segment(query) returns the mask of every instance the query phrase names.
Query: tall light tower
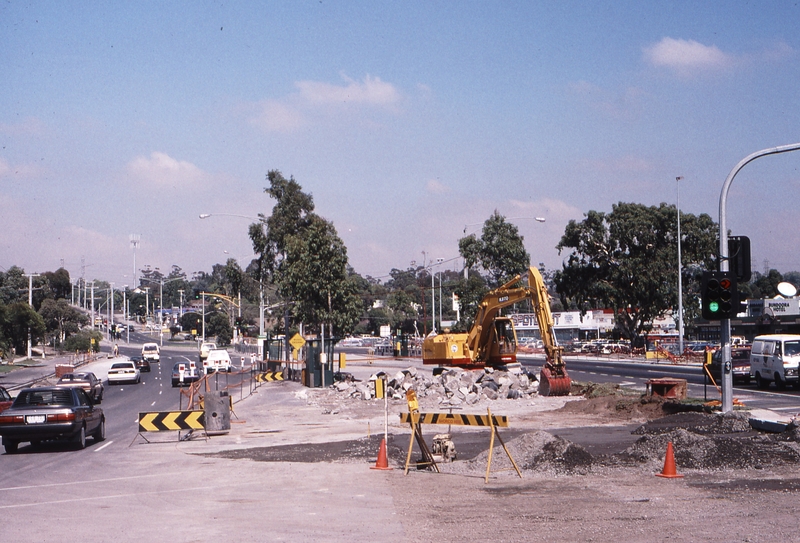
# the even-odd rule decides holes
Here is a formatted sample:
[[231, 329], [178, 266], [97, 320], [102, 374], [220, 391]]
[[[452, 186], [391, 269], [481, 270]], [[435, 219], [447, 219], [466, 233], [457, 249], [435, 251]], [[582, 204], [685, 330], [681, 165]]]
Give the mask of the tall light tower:
[[136, 279], [136, 251], [140, 244], [140, 234], [130, 234], [130, 244], [133, 251], [133, 287], [134, 289], [138, 287], [138, 283]]

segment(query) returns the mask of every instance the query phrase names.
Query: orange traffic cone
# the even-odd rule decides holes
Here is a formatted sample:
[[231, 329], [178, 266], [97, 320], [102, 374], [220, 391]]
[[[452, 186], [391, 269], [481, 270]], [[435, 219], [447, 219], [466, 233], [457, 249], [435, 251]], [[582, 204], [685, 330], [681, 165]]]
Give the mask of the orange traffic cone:
[[384, 470], [390, 470], [394, 468], [389, 467], [387, 455], [386, 440], [382, 438], [380, 446], [377, 460], [375, 466], [371, 467], [371, 469]]
[[680, 478], [684, 475], [677, 474], [675, 462], [674, 457], [673, 446], [672, 442], [668, 442], [668, 445], [665, 460], [664, 467], [662, 473], [656, 474], [657, 476], [667, 478]]

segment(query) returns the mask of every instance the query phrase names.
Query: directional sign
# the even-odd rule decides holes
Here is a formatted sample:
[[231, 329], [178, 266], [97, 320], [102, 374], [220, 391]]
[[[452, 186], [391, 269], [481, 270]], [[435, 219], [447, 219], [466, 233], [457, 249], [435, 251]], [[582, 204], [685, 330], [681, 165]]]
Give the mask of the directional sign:
[[282, 371], [276, 371], [272, 372], [267, 372], [256, 374], [256, 381], [260, 382], [283, 381], [284, 379]]
[[290, 345], [295, 349], [299, 349], [303, 347], [306, 342], [304, 338], [297, 332], [289, 341]]
[[170, 412], [139, 412], [139, 432], [175, 431], [186, 430], [200, 430], [205, 429], [205, 415], [204, 411], [174, 411]]
[[[469, 426], [490, 426], [489, 415], [483, 415], [462, 414], [442, 413], [420, 413], [416, 422], [420, 424], [460, 425]], [[508, 427], [508, 417], [492, 415], [492, 422], [495, 427]], [[408, 413], [400, 413], [401, 423], [411, 423], [411, 415]]]

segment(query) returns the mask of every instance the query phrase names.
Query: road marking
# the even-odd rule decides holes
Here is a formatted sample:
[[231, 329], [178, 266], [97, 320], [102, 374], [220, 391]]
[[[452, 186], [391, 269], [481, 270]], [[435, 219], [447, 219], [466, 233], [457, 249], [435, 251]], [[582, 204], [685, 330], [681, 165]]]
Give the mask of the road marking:
[[787, 410], [800, 410], [800, 406], [792, 406], [788, 407], [781, 407], [771, 408], [770, 410], [778, 411]]
[[160, 396], [163, 392], [163, 390], [160, 390], [159, 393]]
[[624, 381], [620, 383], [619, 386], [627, 386], [636, 385], [637, 383], [633, 381]]
[[151, 404], [151, 406], [154, 406], [156, 402], [154, 400]]
[[98, 448], [94, 449], [94, 452], [98, 452], [102, 450], [108, 446], [113, 443], [113, 440], [109, 441], [108, 441], [104, 444]]
[[[111, 482], [147, 478], [164, 476], [161, 474], [149, 474], [143, 475], [111, 478], [96, 480], [84, 480], [61, 483], [53, 483], [37, 485], [30, 485], [14, 487], [0, 488], [0, 490], [6, 491], [19, 490], [25, 490], [39, 488], [58, 487], [62, 486], [77, 485], [85, 486], [89, 483]], [[179, 472], [169, 473], [168, 475], [178, 475]]]

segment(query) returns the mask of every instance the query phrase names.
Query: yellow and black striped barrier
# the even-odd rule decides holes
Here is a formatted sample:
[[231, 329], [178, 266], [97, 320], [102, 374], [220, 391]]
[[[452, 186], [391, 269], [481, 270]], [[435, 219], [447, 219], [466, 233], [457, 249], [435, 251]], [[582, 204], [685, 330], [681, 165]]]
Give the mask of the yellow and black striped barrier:
[[184, 430], [201, 430], [205, 429], [205, 411], [173, 411], [169, 412], [139, 412], [139, 432], [179, 431]]
[[[415, 415], [415, 424], [429, 424], [450, 425], [507, 427], [509, 426], [508, 417], [492, 415], [490, 424], [489, 415], [457, 414], [446, 413], [419, 413]], [[411, 423], [412, 421], [410, 413], [400, 413], [401, 423]]]
[[274, 371], [272, 372], [265, 372], [256, 374], [256, 381], [261, 382], [284, 381], [283, 371]]

